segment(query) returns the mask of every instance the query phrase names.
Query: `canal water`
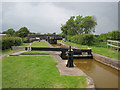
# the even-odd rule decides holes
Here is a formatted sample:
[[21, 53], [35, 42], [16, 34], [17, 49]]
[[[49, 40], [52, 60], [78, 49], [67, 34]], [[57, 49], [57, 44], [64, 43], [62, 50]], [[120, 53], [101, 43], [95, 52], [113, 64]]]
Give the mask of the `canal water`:
[[89, 76], [93, 79], [95, 84], [96, 88], [118, 88], [118, 71], [110, 67], [100, 63], [93, 59], [74, 59], [74, 64]]
[[[94, 80], [95, 86], [97, 88], [118, 88], [118, 78], [120, 78], [120, 75], [118, 75], [118, 71], [112, 68], [101, 63], [96, 61], [97, 60], [91, 59], [75, 59], [73, 60], [75, 65], [79, 68], [85, 73], [89, 76]], [[56, 45], [53, 44], [54, 47], [60, 47], [60, 44], [56, 44]]]

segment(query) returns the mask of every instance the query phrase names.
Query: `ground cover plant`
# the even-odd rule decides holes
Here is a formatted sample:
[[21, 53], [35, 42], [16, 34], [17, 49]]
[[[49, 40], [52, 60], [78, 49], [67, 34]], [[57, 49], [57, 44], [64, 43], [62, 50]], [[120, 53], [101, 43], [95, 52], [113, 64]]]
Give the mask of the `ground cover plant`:
[[84, 76], [61, 76], [59, 72], [57, 67], [55, 66], [58, 64], [56, 60], [51, 56], [10, 56], [8, 57], [3, 57], [2, 66], [2, 82], [3, 88], [86, 88], [87, 84], [86, 83], [86, 77]]

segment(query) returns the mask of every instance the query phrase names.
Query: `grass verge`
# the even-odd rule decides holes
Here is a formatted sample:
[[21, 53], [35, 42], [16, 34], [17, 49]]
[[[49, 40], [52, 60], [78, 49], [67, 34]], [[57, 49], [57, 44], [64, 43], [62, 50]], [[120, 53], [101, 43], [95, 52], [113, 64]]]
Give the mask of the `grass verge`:
[[85, 88], [87, 86], [86, 81], [86, 77], [84, 76], [61, 76], [59, 72], [57, 67], [55, 66], [58, 64], [56, 60], [51, 56], [11, 56], [9, 57], [3, 57], [2, 68], [2, 82], [3, 88]]
[[20, 54], [22, 55], [29, 55], [42, 54], [48, 54], [52, 51], [27, 51], [29, 52], [24, 52]]
[[23, 43], [19, 46], [29, 46], [30, 43]]
[[42, 39], [40, 42], [38, 41], [33, 42], [31, 45], [31, 47], [49, 47], [49, 45], [47, 45]]
[[[48, 54], [52, 51], [29, 51], [27, 52], [21, 53], [21, 55], [29, 55], [42, 54]], [[49, 45], [48, 45], [43, 41], [38, 42], [40, 41], [38, 41], [34, 41], [36, 42], [31, 43], [31, 47], [49, 47]]]
[[[81, 48], [81, 49], [88, 49], [88, 48], [91, 48], [93, 52], [98, 54], [103, 55], [110, 58], [118, 59], [118, 57], [120, 55], [120, 52], [119, 53], [116, 51], [104, 47], [98, 47], [98, 46], [87, 46], [87, 45], [80, 45], [80, 44], [72, 43], [72, 42], [68, 42], [68, 41], [64, 42], [62, 41], [62, 43], [66, 44], [71, 46], [74, 46], [78, 48]], [[119, 55], [118, 54], [119, 54]], [[120, 58], [119, 59], [120, 59]]]

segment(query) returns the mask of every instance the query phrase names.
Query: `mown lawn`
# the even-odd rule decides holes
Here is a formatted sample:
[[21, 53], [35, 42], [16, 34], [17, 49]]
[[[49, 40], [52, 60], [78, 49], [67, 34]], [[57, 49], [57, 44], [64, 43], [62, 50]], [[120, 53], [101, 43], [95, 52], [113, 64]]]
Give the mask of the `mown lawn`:
[[86, 77], [84, 76], [61, 76], [59, 72], [57, 67], [55, 66], [58, 64], [55, 59], [51, 56], [10, 56], [8, 57], [3, 57], [2, 66], [2, 82], [3, 88], [85, 88], [87, 86], [86, 81]]
[[[31, 43], [31, 47], [49, 47], [49, 45], [48, 45], [43, 41], [38, 42], [40, 41], [33, 41], [35, 42]], [[48, 54], [52, 51], [30, 51], [26, 52], [20, 54], [22, 55], [31, 54], [31, 55], [38, 54]]]
[[42, 54], [48, 54], [52, 51], [27, 51], [29, 52], [24, 52], [20, 54], [22, 55], [29, 55]]
[[42, 39], [40, 42], [38, 41], [33, 42], [31, 45], [31, 47], [49, 47], [49, 45], [47, 45]]
[[29, 46], [30, 43], [23, 43], [19, 46]]
[[[78, 48], [85, 49], [91, 48], [93, 52], [98, 54], [103, 55], [110, 58], [118, 59], [118, 53], [120, 56], [120, 51], [119, 53], [116, 51], [114, 51], [110, 49], [103, 47], [92, 46], [82, 45], [70, 42], [67, 41], [65, 42], [62, 41], [63, 43], [69, 45], [74, 46]], [[119, 58], [120, 60], [120, 57]]]

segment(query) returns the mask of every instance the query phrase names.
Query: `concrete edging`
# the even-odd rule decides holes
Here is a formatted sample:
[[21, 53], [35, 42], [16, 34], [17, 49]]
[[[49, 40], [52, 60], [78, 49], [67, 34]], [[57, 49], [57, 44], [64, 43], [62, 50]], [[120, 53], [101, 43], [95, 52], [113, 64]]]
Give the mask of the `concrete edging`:
[[120, 70], [120, 60], [110, 58], [99, 54], [93, 53], [93, 58], [97, 61], [103, 64], [111, 67], [117, 70]]

